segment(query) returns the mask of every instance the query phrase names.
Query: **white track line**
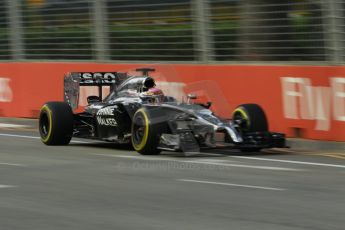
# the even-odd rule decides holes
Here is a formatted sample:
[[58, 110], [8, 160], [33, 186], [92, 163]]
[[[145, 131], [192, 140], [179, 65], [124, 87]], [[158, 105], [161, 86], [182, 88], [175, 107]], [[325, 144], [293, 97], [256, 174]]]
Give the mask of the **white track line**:
[[105, 156], [105, 157], [122, 158], [133, 159], [147, 161], [167, 161], [181, 163], [197, 164], [208, 165], [220, 166], [227, 167], [249, 168], [256, 169], [268, 170], [285, 171], [305, 171], [305, 170], [293, 168], [278, 167], [262, 166], [250, 165], [238, 164], [220, 163], [214, 162], [210, 162], [203, 160], [202, 161], [198, 160], [178, 160], [170, 158], [166, 158], [148, 157], [135, 156], [121, 155], [100, 154], [99, 154], [92, 154], [90, 155]]
[[1, 185], [0, 183], [0, 189], [3, 188], [14, 188], [18, 186], [10, 185]]
[[13, 137], [25, 138], [32, 139], [40, 139], [40, 137], [32, 136], [25, 136], [21, 135], [9, 134], [0, 133], [0, 136]]
[[177, 179], [177, 181], [187, 182], [196, 183], [208, 184], [219, 185], [227, 186], [238, 187], [246, 188], [257, 189], [266, 190], [281, 191], [285, 191], [286, 189], [281, 188], [267, 187], [261, 186], [245, 185], [241, 184], [225, 183], [221, 182], [205, 181], [198, 180], [184, 179]]
[[312, 162], [299, 161], [285, 160], [281, 160], [269, 158], [264, 158], [250, 157], [234, 156], [230, 156], [231, 158], [246, 159], [262, 161], [280, 162], [284, 163], [297, 164], [304, 165], [321, 166], [328, 167], [341, 168], [345, 168], [345, 165], [331, 164], [322, 163]]
[[[32, 139], [40, 139], [40, 137], [34, 136], [19, 135], [11, 134], [0, 133], [0, 136], [13, 137], [23, 138]], [[72, 140], [71, 143], [92, 143], [90, 142], [80, 141]]]
[[27, 166], [22, 164], [10, 163], [0, 162], [0, 165], [12, 166], [21, 167], [25, 167]]
[[199, 164], [212, 165], [230, 167], [247, 168], [258, 169], [266, 170], [285, 171], [303, 171], [305, 170], [292, 168], [280, 167], [261, 166], [252, 165], [240, 164], [218, 163], [212, 162], [189, 161], [182, 161], [180, 162], [189, 163]]
[[24, 125], [14, 124], [4, 123], [0, 123], [0, 128], [27, 128], [32, 126]]
[[236, 162], [240, 162], [238, 161], [226, 160], [222, 158], [223, 159], [205, 159], [201, 158], [203, 159], [197, 159], [196, 161], [200, 162], [213, 163], [225, 163]]

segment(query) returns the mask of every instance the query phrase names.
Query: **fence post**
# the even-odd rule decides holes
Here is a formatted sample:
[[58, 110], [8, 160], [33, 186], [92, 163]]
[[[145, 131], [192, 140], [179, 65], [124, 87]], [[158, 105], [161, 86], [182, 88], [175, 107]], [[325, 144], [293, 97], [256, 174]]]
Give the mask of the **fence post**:
[[194, 23], [193, 24], [193, 32], [195, 37], [196, 45], [197, 57], [198, 61], [205, 62], [214, 61], [214, 54], [213, 39], [212, 32], [210, 26], [210, 18], [211, 14], [210, 9], [210, 4], [209, 0], [192, 0], [192, 4], [191, 4], [193, 16]]
[[325, 21], [324, 26], [326, 53], [331, 64], [341, 64], [343, 60], [343, 53], [344, 51], [342, 43], [344, 41], [343, 30], [342, 32], [343, 18], [342, 13], [343, 7], [341, 1], [333, 0], [323, 1], [323, 17]]
[[94, 0], [92, 6], [94, 29], [94, 42], [95, 56], [96, 60], [101, 61], [108, 60], [110, 59], [109, 48], [109, 43], [107, 18], [107, 11], [106, 4], [105, 0]]
[[19, 5], [20, 0], [7, 0], [8, 8], [9, 31], [9, 36], [11, 53], [12, 59], [17, 60], [24, 59], [25, 53], [24, 55], [23, 34], [22, 16], [20, 12]]

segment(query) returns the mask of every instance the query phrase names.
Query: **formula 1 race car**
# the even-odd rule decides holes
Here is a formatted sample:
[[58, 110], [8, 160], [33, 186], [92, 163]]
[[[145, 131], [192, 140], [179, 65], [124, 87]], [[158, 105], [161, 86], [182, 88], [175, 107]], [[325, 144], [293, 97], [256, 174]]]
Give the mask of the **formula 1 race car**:
[[[64, 92], [65, 102], [48, 102], [42, 107], [39, 118], [39, 130], [42, 142], [47, 145], [67, 145], [73, 137], [93, 139], [118, 143], [130, 143], [136, 151], [144, 155], [158, 155], [162, 150], [173, 151], [181, 151], [187, 153], [195, 153], [204, 148], [212, 148], [223, 147], [236, 148], [242, 151], [258, 151], [263, 148], [285, 147], [285, 134], [268, 132], [268, 123], [264, 112], [258, 104], [244, 104], [239, 106], [233, 111], [231, 119], [223, 119], [213, 113], [210, 109], [212, 103], [195, 103], [196, 95], [189, 95], [184, 102], [178, 102], [175, 98], [165, 95], [156, 85], [155, 80], [148, 74], [155, 69], [144, 68], [136, 70], [142, 73], [141, 76], [130, 76], [126, 73], [68, 73], [64, 79]], [[88, 104], [81, 113], [72, 113], [78, 106], [80, 86], [98, 86], [99, 96], [91, 96], [87, 97]], [[105, 86], [110, 87], [110, 93], [103, 99], [102, 91]]]

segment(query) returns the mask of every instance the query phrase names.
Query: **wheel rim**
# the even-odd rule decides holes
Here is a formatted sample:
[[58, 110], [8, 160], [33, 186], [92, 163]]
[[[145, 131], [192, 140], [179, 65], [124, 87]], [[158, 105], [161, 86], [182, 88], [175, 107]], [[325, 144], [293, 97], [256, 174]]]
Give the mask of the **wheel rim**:
[[133, 141], [136, 146], [140, 145], [142, 142], [144, 138], [147, 127], [146, 126], [144, 118], [141, 116], [137, 116], [134, 121], [133, 128]]
[[233, 118], [234, 120], [238, 120], [242, 121], [240, 123], [240, 127], [244, 130], [248, 130], [249, 126], [249, 122], [248, 117], [243, 114], [241, 110], [241, 113], [240, 111], [236, 111], [234, 114]]
[[46, 139], [49, 133], [50, 123], [49, 125], [49, 120], [48, 116], [46, 112], [45, 112], [41, 114], [39, 122], [39, 128], [40, 134], [43, 139]]

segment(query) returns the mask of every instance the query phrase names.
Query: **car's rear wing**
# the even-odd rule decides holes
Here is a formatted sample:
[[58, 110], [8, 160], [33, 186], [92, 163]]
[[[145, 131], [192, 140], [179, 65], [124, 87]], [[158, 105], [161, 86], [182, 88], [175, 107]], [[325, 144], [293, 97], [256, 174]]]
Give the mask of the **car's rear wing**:
[[110, 90], [112, 90], [124, 80], [128, 78], [127, 73], [111, 72], [72, 72], [66, 74], [64, 78], [64, 100], [70, 105], [73, 110], [78, 107], [79, 95], [79, 90], [81, 86], [98, 86], [99, 92], [98, 98], [102, 98], [102, 86], [110, 86]]

